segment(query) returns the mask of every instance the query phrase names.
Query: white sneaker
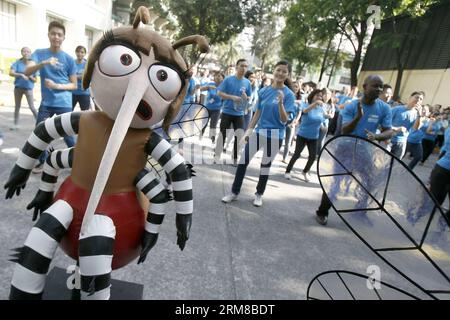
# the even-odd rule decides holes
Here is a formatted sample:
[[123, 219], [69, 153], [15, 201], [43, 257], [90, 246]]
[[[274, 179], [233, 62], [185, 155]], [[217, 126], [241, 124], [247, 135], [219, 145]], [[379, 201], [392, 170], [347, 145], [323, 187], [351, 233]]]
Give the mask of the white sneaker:
[[311, 181], [311, 177], [309, 173], [310, 172], [302, 172], [304, 180], [307, 182], [310, 182]]
[[291, 178], [291, 174], [289, 173], [285, 173], [284, 175], [285, 179], [290, 180]]
[[257, 193], [255, 193], [255, 198], [253, 202], [253, 205], [257, 207], [261, 207], [262, 205], [262, 195], [261, 195]]
[[233, 201], [237, 200], [238, 197], [239, 196], [233, 193], [231, 193], [227, 195], [222, 198], [222, 202], [227, 203], [229, 203]]

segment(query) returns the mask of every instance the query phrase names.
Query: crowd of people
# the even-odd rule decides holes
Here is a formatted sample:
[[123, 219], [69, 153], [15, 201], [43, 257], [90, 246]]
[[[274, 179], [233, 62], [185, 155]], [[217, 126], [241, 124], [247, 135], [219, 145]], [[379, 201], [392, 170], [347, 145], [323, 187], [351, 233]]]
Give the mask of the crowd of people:
[[[305, 82], [302, 77], [293, 78], [290, 62], [282, 60], [275, 64], [271, 79], [260, 70], [250, 70], [247, 59], [239, 59], [234, 66], [224, 72], [193, 68], [184, 103], [202, 103], [210, 113], [209, 136], [214, 147], [214, 163], [221, 163], [223, 153], [226, 149], [225, 142], [233, 140], [232, 163], [236, 170], [230, 193], [221, 199], [226, 203], [237, 200], [249, 163], [259, 150], [263, 151], [259, 178], [253, 204], [262, 207], [262, 197], [265, 191], [271, 166], [277, 154], [282, 151], [282, 162], [286, 164], [284, 177], [290, 181], [292, 171], [306, 145], [308, 152], [308, 160], [302, 171], [303, 180], [309, 183], [312, 179], [310, 170], [323, 147], [328, 135], [350, 134], [377, 141], [398, 158], [406, 162], [411, 170], [418, 164], [423, 164], [437, 148], [441, 156], [433, 169], [429, 181], [431, 191], [441, 205], [450, 191], [450, 152], [446, 152], [449, 148], [450, 140], [449, 119], [450, 107], [424, 105], [425, 93], [421, 91], [412, 92], [408, 101], [393, 100], [393, 88], [380, 77], [372, 74], [364, 80], [361, 93], [356, 86], [339, 92], [310, 82]], [[48, 25], [49, 48], [38, 49], [33, 52], [25, 46], [21, 51], [22, 57], [12, 64], [10, 73], [15, 79], [14, 85], [15, 109], [13, 131], [18, 129], [22, 95], [26, 97], [37, 124], [52, 116], [73, 111], [77, 103], [82, 111], [92, 109], [89, 89], [83, 90], [81, 83], [82, 76], [86, 63], [86, 48], [78, 46], [75, 51], [75, 59], [61, 49], [65, 36], [65, 26], [55, 21]], [[315, 215], [317, 222], [325, 226], [331, 204], [325, 193]], [[33, 103], [33, 87], [38, 75], [41, 80], [42, 101], [37, 112]], [[40, 173], [46, 156], [42, 154], [33, 172]], [[73, 137], [66, 137], [65, 141], [69, 148], [76, 144]]]

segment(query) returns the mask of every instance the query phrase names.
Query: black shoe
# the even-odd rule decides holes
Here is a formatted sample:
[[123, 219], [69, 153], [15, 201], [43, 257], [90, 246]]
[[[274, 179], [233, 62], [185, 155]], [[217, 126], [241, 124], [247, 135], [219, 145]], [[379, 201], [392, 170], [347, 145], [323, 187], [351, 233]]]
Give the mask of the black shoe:
[[316, 216], [315, 218], [318, 223], [322, 225], [326, 225], [327, 223], [328, 218], [327, 216], [323, 216], [319, 215], [316, 211]]

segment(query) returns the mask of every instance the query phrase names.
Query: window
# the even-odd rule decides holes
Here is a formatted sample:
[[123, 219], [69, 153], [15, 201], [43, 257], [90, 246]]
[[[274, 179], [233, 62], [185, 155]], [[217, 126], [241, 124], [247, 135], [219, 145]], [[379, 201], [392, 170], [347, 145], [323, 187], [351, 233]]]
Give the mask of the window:
[[89, 29], [85, 29], [85, 41], [87, 48], [87, 50], [89, 53], [93, 45], [93, 39], [94, 33], [93, 31]]
[[55, 16], [47, 15], [46, 17], [47, 27], [49, 23], [53, 21], [56, 21], [62, 23], [64, 26], [64, 20], [59, 18], [53, 17]]
[[6, 1], [0, 0], [0, 43], [6, 43], [10, 44], [16, 42], [16, 5]]

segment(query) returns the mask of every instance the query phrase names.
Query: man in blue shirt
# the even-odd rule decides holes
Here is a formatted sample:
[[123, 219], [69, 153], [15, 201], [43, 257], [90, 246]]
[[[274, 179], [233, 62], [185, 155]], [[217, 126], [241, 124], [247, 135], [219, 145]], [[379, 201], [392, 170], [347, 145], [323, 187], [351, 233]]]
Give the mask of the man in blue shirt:
[[234, 141], [233, 156], [233, 165], [237, 167], [238, 140], [239, 142], [244, 133], [244, 111], [248, 104], [248, 100], [252, 93], [251, 84], [249, 80], [244, 77], [248, 67], [248, 62], [244, 59], [239, 59], [236, 64], [236, 70], [235, 75], [229, 76], [225, 78], [218, 88], [218, 95], [223, 99], [223, 104], [220, 127], [220, 135], [217, 141], [215, 149], [215, 163], [219, 162], [220, 158], [227, 135], [226, 132], [233, 124], [234, 135], [238, 134], [239, 137], [236, 136]]
[[[31, 56], [32, 61], [29, 63], [24, 75], [28, 76], [40, 70], [41, 82], [41, 91], [42, 99], [37, 118], [37, 124], [54, 115], [58, 115], [72, 111], [72, 95], [71, 91], [77, 89], [77, 79], [75, 62], [72, 57], [60, 48], [65, 38], [65, 29], [64, 25], [56, 21], [51, 21], [48, 27], [48, 36], [50, 43], [50, 48], [38, 49]], [[39, 159], [39, 163], [33, 171], [35, 173], [42, 172], [42, 168], [47, 154], [43, 153]], [[69, 148], [75, 145], [74, 137], [65, 137], [64, 139]]]
[[[377, 75], [369, 75], [364, 81], [363, 85], [364, 91], [363, 95], [361, 99], [355, 100], [348, 104], [342, 112], [342, 133], [366, 138], [370, 140], [384, 141], [390, 138], [393, 134], [392, 127], [392, 119], [391, 108], [385, 103], [377, 98], [383, 89], [383, 79]], [[327, 196], [323, 193], [320, 206], [316, 212], [316, 219], [319, 224], [326, 225], [328, 216], [328, 212], [331, 207], [331, 203]], [[375, 132], [380, 125], [382, 133], [376, 134]], [[345, 149], [345, 145], [341, 146]]]
[[421, 90], [417, 92], [413, 92], [410, 97], [407, 105], [403, 105], [392, 108], [392, 128], [395, 134], [391, 140], [390, 150], [392, 154], [393, 154], [400, 159], [402, 159], [406, 151], [407, 139], [409, 131], [413, 126], [416, 120], [419, 116], [419, 110], [421, 107], [424, 96], [424, 94]]

